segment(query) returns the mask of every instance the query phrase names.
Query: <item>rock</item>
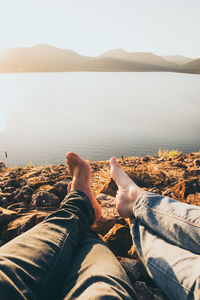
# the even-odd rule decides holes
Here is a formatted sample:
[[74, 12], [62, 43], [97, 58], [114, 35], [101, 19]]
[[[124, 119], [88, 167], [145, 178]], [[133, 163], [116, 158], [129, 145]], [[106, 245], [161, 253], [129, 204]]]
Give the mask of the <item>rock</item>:
[[105, 200], [107, 199], [107, 195], [103, 193], [101, 193], [97, 195], [96, 198], [98, 201]]
[[162, 193], [163, 196], [172, 197], [172, 191], [169, 189], [168, 189], [163, 192]]
[[9, 198], [12, 194], [10, 193], [0, 192], [0, 196], [3, 197]]
[[137, 281], [133, 284], [133, 287], [137, 295], [138, 299], [139, 300], [154, 300], [154, 296], [152, 292], [147, 286], [145, 282]]
[[0, 196], [0, 207], [7, 208], [8, 204], [7, 198], [5, 197]]
[[132, 284], [134, 284], [134, 282], [139, 280], [140, 281], [151, 280], [144, 266], [141, 262], [139, 262], [136, 260], [128, 258], [123, 257], [119, 257], [121, 258], [118, 258], [120, 262], [125, 270]]
[[195, 161], [194, 159], [194, 165], [198, 167], [200, 167], [200, 159], [196, 159]]
[[187, 170], [185, 170], [182, 175], [183, 180], [184, 179], [187, 179], [188, 178], [188, 174]]
[[167, 159], [163, 156], [157, 158], [157, 162], [162, 162], [166, 160]]
[[9, 187], [13, 187], [17, 188], [22, 186], [20, 185], [24, 185], [22, 184], [26, 182], [21, 181], [23, 180], [13, 179], [8, 179], [3, 182], [1, 182], [1, 188]]
[[192, 167], [188, 169], [187, 170], [190, 176], [196, 176], [200, 175], [200, 167]]
[[102, 189], [100, 189], [99, 193], [102, 194], [106, 194], [110, 195], [114, 197], [116, 196], [117, 186], [113, 179], [111, 178], [109, 178], [107, 182], [105, 184]]
[[[119, 215], [116, 208], [116, 201], [114, 197], [107, 195], [103, 194], [99, 194], [102, 196], [98, 197], [100, 204], [101, 202], [102, 211], [102, 215], [100, 219], [92, 226], [93, 230], [100, 234], [104, 235], [117, 223], [121, 223], [122, 218]], [[126, 224], [125, 221], [124, 224]]]
[[37, 212], [36, 217], [36, 224], [38, 224], [44, 220], [51, 212]]
[[36, 225], [36, 215], [35, 213], [33, 214], [28, 214], [21, 217], [11, 222], [3, 228], [0, 238], [1, 239], [7, 242], [24, 232]]
[[1, 227], [6, 224], [7, 224], [11, 221], [17, 218], [18, 214], [15, 212], [11, 210], [5, 209], [1, 207], [0, 208], [0, 227]]
[[14, 210], [18, 209], [19, 208], [24, 208], [24, 202], [20, 202], [12, 204], [11, 205], [7, 207], [7, 209]]
[[12, 193], [17, 189], [14, 187], [5, 187], [4, 189], [4, 193]]
[[151, 188], [149, 189], [148, 190], [148, 191], [153, 193], [160, 194], [160, 190], [157, 188]]
[[42, 176], [38, 177], [33, 177], [25, 179], [27, 180], [27, 182], [28, 186], [34, 189], [35, 190], [39, 188], [40, 186], [45, 185], [51, 184], [51, 182], [53, 181], [42, 178]]
[[33, 178], [37, 178], [39, 177], [36, 177], [40, 175], [42, 171], [40, 167], [38, 168], [40, 169], [36, 168], [31, 168], [31, 170], [29, 173], [29, 168], [27, 169], [24, 175], [23, 174], [21, 178], [26, 179]]
[[200, 206], [200, 193], [194, 193], [196, 194], [191, 194], [187, 196], [187, 198], [186, 202], [189, 204]]
[[28, 186], [29, 186], [34, 189], [34, 190], [39, 188], [40, 186], [45, 185], [52, 185], [59, 181], [64, 180], [62, 179], [66, 180], [66, 176], [63, 175], [58, 177], [56, 175], [56, 178], [50, 178], [53, 176], [45, 176], [41, 175], [43, 176], [35, 177], [28, 178], [26, 179]]
[[54, 193], [55, 189], [54, 186], [50, 185], [44, 185], [40, 186], [40, 187], [36, 189], [36, 192], [46, 191], [47, 192]]
[[148, 156], [144, 156], [146, 157], [143, 157], [142, 161], [143, 159], [143, 162], [149, 162], [150, 161], [150, 157]]
[[27, 219], [23, 225], [19, 228], [17, 234], [18, 232], [18, 236], [19, 235], [25, 232], [30, 229], [36, 225], [37, 214], [31, 214], [30, 218]]
[[30, 211], [29, 210], [28, 208], [20, 207], [21, 206], [20, 203], [16, 203], [19, 204], [19, 207], [17, 207], [13, 208], [16, 213], [17, 211], [18, 215], [21, 215]]
[[28, 186], [25, 186], [21, 189], [17, 189], [13, 196], [13, 201], [16, 202], [24, 202], [24, 204], [25, 206], [30, 204], [33, 192], [33, 189]]
[[40, 191], [33, 195], [32, 198], [31, 207], [58, 207], [60, 203], [60, 202], [59, 198], [55, 195], [51, 193], [44, 191]]
[[118, 215], [114, 209], [115, 208], [110, 208], [103, 206], [102, 207], [102, 215], [100, 219], [96, 222], [94, 224], [92, 227], [92, 229], [96, 232], [102, 234], [100, 235], [105, 235], [120, 219], [119, 215]]
[[117, 256], [128, 257], [128, 250], [131, 248], [132, 244], [132, 239], [130, 234], [130, 230], [128, 226], [129, 225], [125, 226], [120, 224], [115, 224], [110, 230], [103, 238], [103, 240], [113, 253]]
[[9, 193], [0, 193], [0, 207], [7, 208], [10, 203], [12, 199], [11, 195], [13, 194]]
[[140, 261], [140, 259], [136, 251], [135, 246], [132, 245], [128, 252], [128, 256], [133, 259], [139, 261]]
[[[155, 168], [150, 167], [148, 168], [144, 166], [141, 166], [136, 169], [132, 169], [125, 167], [123, 169], [134, 182], [141, 187], [146, 188], [158, 188], [162, 186], [168, 186], [170, 182], [174, 180], [172, 177], [168, 178], [167, 175], [158, 168], [153, 167]], [[105, 184], [98, 192], [98, 193], [102, 193], [110, 195], [115, 197], [116, 195], [117, 190], [117, 186], [111, 177]]]
[[6, 168], [5, 163], [1, 161], [0, 162], [0, 171], [1, 171]]
[[200, 191], [200, 188], [198, 183], [198, 179], [185, 179], [187, 180], [183, 180], [171, 188], [170, 188], [176, 197], [181, 199], [185, 199], [189, 194], [193, 194], [199, 191]]
[[69, 182], [69, 180], [66, 181], [62, 180], [64, 181], [60, 181], [54, 184], [55, 192], [54, 192], [60, 199], [61, 202], [65, 197], [67, 194], [68, 190], [67, 190]]

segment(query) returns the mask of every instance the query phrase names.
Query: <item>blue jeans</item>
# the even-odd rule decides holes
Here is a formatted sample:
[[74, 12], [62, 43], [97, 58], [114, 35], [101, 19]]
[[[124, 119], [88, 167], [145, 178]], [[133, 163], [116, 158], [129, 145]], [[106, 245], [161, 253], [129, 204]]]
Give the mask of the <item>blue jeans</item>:
[[133, 209], [134, 218], [132, 220], [132, 226], [131, 230], [132, 238], [138, 253], [146, 268], [149, 274], [157, 284], [165, 293], [169, 299], [178, 299], [182, 300], [187, 299], [200, 299], [200, 207], [179, 202], [175, 200], [148, 192], [143, 194], [135, 203]]

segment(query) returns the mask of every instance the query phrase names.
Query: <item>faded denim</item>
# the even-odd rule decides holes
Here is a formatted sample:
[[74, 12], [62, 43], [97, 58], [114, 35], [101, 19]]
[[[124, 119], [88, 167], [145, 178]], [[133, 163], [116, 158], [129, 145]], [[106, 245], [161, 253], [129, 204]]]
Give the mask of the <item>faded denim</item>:
[[135, 247], [149, 274], [157, 284], [165, 293], [169, 299], [192, 300], [190, 299], [200, 300], [200, 207], [179, 202], [175, 200], [148, 192], [141, 195], [134, 205], [133, 210], [134, 217], [132, 221], [131, 233]]
[[[37, 299], [41, 300], [50, 299], [85, 299], [137, 299], [125, 272], [113, 254], [90, 228], [94, 220], [94, 211], [89, 200], [84, 193], [76, 191], [69, 194], [62, 203], [58, 210], [47, 217], [44, 221], [33, 228], [0, 248], [0, 300]], [[151, 193], [144, 193], [135, 203], [133, 209], [134, 218], [132, 220], [131, 232], [137, 251], [149, 274], [170, 299], [182, 300], [187, 299], [200, 300], [200, 208], [182, 203], [174, 200]]]

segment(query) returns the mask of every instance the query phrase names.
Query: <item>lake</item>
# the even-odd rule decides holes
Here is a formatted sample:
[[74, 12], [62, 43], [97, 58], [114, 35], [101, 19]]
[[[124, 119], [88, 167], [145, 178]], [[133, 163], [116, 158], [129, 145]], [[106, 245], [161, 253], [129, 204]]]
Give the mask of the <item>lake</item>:
[[[69, 151], [76, 151], [86, 159], [95, 160], [108, 159], [112, 156], [140, 156], [157, 153], [159, 147], [171, 149], [178, 149], [183, 152], [198, 151], [200, 147], [200, 75], [172, 73], [136, 73], [132, 72], [116, 73], [106, 73], [79, 72], [75, 73], [34, 73], [0, 74], [0, 160], [4, 160], [7, 166], [23, 166], [31, 162], [35, 165], [46, 164], [59, 164], [65, 162], [65, 153]], [[4, 157], [7, 150], [8, 158]]]

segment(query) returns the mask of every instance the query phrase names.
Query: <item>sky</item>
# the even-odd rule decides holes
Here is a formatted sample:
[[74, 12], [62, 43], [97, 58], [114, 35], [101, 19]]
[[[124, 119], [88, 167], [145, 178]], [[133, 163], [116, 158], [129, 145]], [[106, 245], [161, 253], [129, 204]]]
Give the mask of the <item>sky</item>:
[[199, 37], [200, 27], [200, 0], [0, 0], [0, 51], [5, 48], [10, 47], [16, 47], [33, 46], [37, 44], [47, 44], [66, 49], [71, 49], [83, 55], [95, 56], [111, 49], [121, 48], [133, 52], [152, 52], [159, 55], [171, 55], [180, 54], [192, 58], [196, 58], [200, 57], [200, 41]]

